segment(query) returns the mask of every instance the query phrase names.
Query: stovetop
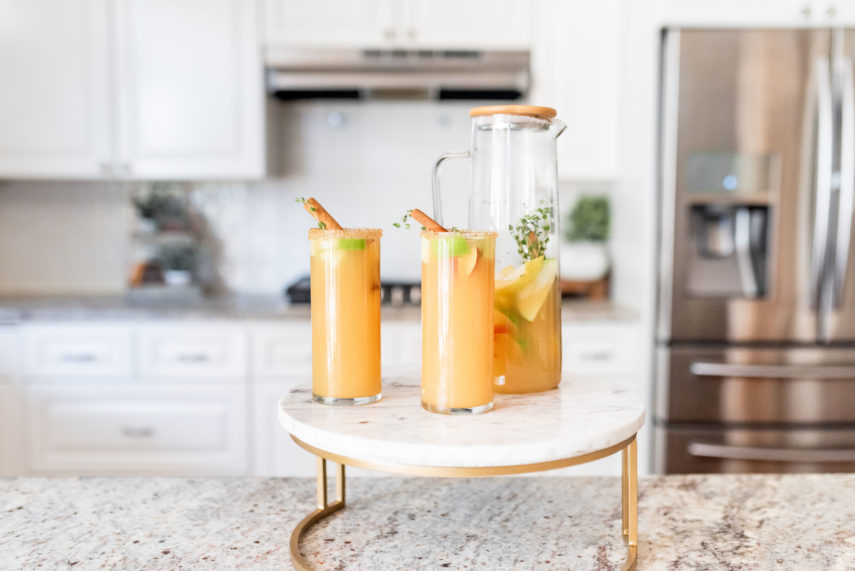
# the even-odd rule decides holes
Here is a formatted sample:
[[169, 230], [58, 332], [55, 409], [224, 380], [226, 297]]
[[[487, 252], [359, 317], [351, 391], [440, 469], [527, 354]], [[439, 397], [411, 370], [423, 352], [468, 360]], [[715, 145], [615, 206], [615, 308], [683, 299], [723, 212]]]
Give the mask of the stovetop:
[[[421, 297], [420, 282], [386, 281], [381, 281], [381, 303], [394, 306], [419, 305]], [[285, 291], [285, 296], [291, 304], [310, 303], [310, 276], [303, 276], [295, 282], [287, 287]]]

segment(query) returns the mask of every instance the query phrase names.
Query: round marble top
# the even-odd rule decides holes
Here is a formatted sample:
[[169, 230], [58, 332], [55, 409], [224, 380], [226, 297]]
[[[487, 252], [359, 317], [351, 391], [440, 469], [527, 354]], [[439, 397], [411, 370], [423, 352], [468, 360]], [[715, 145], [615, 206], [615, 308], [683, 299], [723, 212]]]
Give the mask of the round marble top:
[[443, 415], [425, 411], [420, 405], [420, 387], [418, 378], [383, 379], [383, 400], [373, 404], [347, 407], [322, 405], [312, 402], [310, 387], [295, 388], [280, 400], [279, 421], [287, 431], [305, 443], [328, 453], [374, 463], [418, 466], [470, 468], [512, 466], [548, 462], [576, 457], [621, 443], [638, 432], [644, 421], [645, 407], [641, 399], [630, 391], [616, 385], [566, 374], [558, 388], [541, 393], [522, 395], [495, 394], [493, 411], [477, 415]]

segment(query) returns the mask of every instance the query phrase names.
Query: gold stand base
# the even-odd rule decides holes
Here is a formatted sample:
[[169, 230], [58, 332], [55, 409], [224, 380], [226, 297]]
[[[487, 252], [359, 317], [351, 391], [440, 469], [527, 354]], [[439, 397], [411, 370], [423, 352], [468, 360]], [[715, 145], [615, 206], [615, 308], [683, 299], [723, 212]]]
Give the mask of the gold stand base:
[[[290, 539], [291, 560], [297, 570], [309, 571], [310, 567], [300, 552], [299, 545], [300, 539], [316, 522], [345, 507], [345, 464], [413, 475], [451, 477], [463, 477], [513, 474], [564, 467], [586, 463], [620, 451], [622, 456], [622, 483], [621, 490], [622, 512], [622, 536], [627, 548], [627, 555], [621, 569], [625, 571], [633, 570], [636, 566], [638, 541], [637, 470], [637, 442], [635, 436], [607, 449], [568, 459], [530, 465], [478, 468], [468, 468], [380, 465], [324, 452], [301, 441], [292, 435], [295, 442], [317, 456], [317, 508], [301, 520], [292, 533]], [[335, 462], [336, 480], [336, 499], [330, 503], [327, 492], [327, 459]]]

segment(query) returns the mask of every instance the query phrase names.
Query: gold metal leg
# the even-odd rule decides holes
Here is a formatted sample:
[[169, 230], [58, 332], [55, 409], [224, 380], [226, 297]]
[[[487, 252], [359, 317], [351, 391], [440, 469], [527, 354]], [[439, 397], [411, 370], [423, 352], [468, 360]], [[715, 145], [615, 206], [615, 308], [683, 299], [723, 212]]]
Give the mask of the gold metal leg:
[[307, 562], [300, 553], [299, 544], [300, 539], [307, 531], [312, 526], [318, 521], [345, 507], [345, 464], [335, 464], [336, 478], [336, 500], [330, 503], [328, 502], [327, 485], [327, 461], [323, 458], [317, 456], [317, 508], [301, 520], [292, 533], [290, 539], [291, 560], [297, 570], [308, 571], [310, 568]]
[[627, 547], [627, 557], [621, 571], [626, 571], [635, 569], [637, 557], [638, 538], [637, 538], [638, 516], [637, 495], [638, 491], [637, 480], [637, 441], [635, 437], [622, 451], [622, 535]]

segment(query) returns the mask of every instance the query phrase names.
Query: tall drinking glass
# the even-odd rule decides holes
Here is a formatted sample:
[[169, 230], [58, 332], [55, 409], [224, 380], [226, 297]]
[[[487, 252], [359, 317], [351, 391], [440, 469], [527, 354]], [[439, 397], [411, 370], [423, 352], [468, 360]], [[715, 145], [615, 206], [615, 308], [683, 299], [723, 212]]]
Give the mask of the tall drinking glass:
[[425, 231], [421, 233], [422, 256], [422, 349], [423, 353], [422, 374], [422, 405], [426, 410], [439, 413], [479, 413], [489, 411], [493, 405], [493, 306], [494, 286], [495, 232], [437, 232]]
[[380, 229], [344, 229], [340, 230], [310, 229], [309, 234], [311, 253], [311, 299], [313, 398], [317, 402], [334, 405], [356, 405], [374, 402], [381, 399], [380, 307]]

